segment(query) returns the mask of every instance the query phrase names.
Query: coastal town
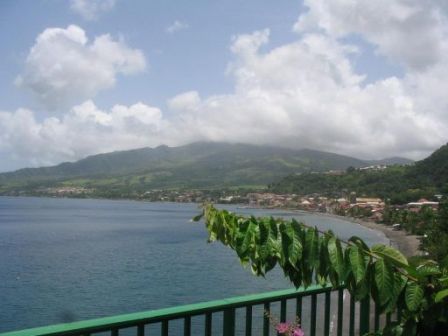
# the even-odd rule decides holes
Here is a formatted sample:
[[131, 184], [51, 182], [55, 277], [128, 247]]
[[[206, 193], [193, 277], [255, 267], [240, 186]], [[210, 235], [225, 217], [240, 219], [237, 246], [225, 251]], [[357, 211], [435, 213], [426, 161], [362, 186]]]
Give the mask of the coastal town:
[[[281, 209], [300, 210], [313, 212], [326, 213], [365, 219], [376, 222], [382, 222], [386, 207], [391, 205], [386, 200], [375, 197], [358, 197], [355, 192], [341, 191], [338, 197], [329, 197], [316, 194], [309, 195], [279, 194], [268, 192], [250, 192], [246, 193], [222, 190], [211, 191], [195, 190], [151, 190], [141, 193], [136, 192], [131, 195], [121, 195], [123, 199], [130, 198], [145, 201], [158, 202], [198, 203], [237, 204], [252, 208]], [[36, 196], [42, 196], [82, 198], [94, 197], [97, 192], [94, 188], [72, 187], [55, 187], [37, 189]], [[393, 205], [394, 210], [406, 210], [410, 212], [418, 213], [424, 206], [433, 210], [437, 210], [442, 195], [433, 195], [436, 201], [423, 198], [402, 205]]]

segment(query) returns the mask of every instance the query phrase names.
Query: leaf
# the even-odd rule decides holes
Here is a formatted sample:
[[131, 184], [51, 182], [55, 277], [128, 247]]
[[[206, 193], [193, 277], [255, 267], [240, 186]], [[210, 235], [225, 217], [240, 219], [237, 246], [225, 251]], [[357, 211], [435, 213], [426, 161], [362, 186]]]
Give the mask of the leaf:
[[420, 285], [414, 282], [408, 282], [405, 293], [405, 301], [407, 306], [410, 311], [417, 311], [421, 305], [424, 294], [424, 292]]
[[443, 289], [445, 290], [442, 290], [436, 293], [435, 300], [436, 303], [438, 303], [444, 300], [448, 295], [448, 289]]
[[[401, 298], [401, 297], [405, 295], [401, 293], [403, 293], [408, 280], [406, 277], [401, 274], [397, 272], [394, 272], [393, 275], [394, 275], [393, 290], [388, 301], [385, 305], [381, 306], [380, 312], [390, 313], [396, 310], [396, 309]], [[402, 305], [404, 306], [405, 304], [403, 301]], [[376, 297], [378, 298], [378, 294], [376, 294], [377, 296]]]
[[394, 287], [394, 275], [389, 265], [382, 259], [378, 259], [374, 265], [374, 276], [375, 284], [378, 292], [378, 296], [381, 305], [386, 304], [390, 297], [393, 293]]
[[[400, 336], [404, 335], [403, 331], [403, 327], [401, 326], [399, 322], [393, 322], [388, 325], [387, 324], [385, 328], [383, 331], [383, 336]], [[407, 335], [406, 335], [404, 336], [409, 336]]]
[[300, 240], [300, 226], [292, 223], [283, 223], [280, 225], [280, 229], [282, 237], [282, 248], [285, 255], [287, 261], [295, 268], [298, 261], [299, 261], [302, 255], [302, 244]]
[[306, 258], [305, 262], [312, 268], [314, 268], [318, 265], [319, 261], [319, 237], [318, 233], [317, 228], [311, 229], [311, 228], [307, 230], [306, 235], [306, 241], [305, 246], [306, 256], [303, 258]]
[[386, 246], [382, 244], [377, 244], [373, 246], [372, 245], [371, 251], [378, 256], [385, 259], [393, 264], [398, 267], [402, 267], [407, 268], [409, 265], [408, 261], [404, 255], [396, 249]]
[[324, 284], [326, 283], [329, 271], [329, 264], [330, 264], [327, 245], [328, 245], [328, 236], [322, 236], [319, 240], [320, 247], [319, 252], [319, 263], [318, 267], [316, 271], [316, 282], [317, 280], [320, 284]]
[[417, 326], [416, 321], [412, 319], [408, 319], [405, 324], [403, 328], [403, 335], [410, 336], [418, 335], [417, 334]]
[[254, 246], [255, 242], [255, 236], [258, 225], [251, 219], [249, 222], [246, 232], [245, 232], [242, 240], [240, 245], [240, 249], [242, 253], [250, 253], [250, 249]]
[[329, 258], [332, 266], [334, 270], [338, 276], [341, 281], [344, 276], [345, 270], [345, 268], [343, 254], [340, 241], [335, 236], [331, 237], [328, 243], [328, 248]]
[[269, 221], [263, 220], [262, 219], [259, 223], [259, 249], [260, 259], [264, 259], [268, 258], [271, 254], [271, 247], [269, 243], [270, 237], [270, 226]]
[[356, 283], [357, 284], [358, 284], [364, 279], [366, 272], [366, 264], [364, 254], [362, 249], [361, 249], [356, 245], [352, 245], [347, 248], [349, 252], [348, 252], [350, 264]]
[[419, 265], [416, 269], [416, 274], [419, 278], [436, 275], [440, 275], [442, 274], [439, 267], [435, 262], [431, 261], [428, 261], [423, 264]]
[[370, 251], [370, 249], [367, 245], [362, 239], [357, 236], [353, 236], [349, 238], [349, 242], [351, 242], [355, 244], [361, 249], [367, 252], [368, 251]]
[[192, 218], [192, 221], [197, 222], [201, 220], [204, 216], [204, 211], [201, 212], [201, 213], [197, 215]]

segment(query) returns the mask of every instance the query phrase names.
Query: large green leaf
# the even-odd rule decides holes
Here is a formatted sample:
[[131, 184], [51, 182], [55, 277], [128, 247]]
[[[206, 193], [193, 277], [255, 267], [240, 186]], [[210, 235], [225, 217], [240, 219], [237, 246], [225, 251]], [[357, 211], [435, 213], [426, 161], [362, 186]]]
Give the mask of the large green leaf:
[[300, 226], [292, 223], [281, 223], [280, 228], [282, 239], [282, 249], [286, 260], [295, 268], [297, 263], [302, 256], [302, 243], [300, 239], [300, 230], [301, 230]]
[[316, 273], [316, 280], [319, 284], [323, 285], [326, 284], [328, 275], [329, 273], [329, 269], [330, 259], [329, 261], [328, 247], [327, 249], [329, 239], [327, 235], [319, 237], [319, 242], [320, 246], [319, 253], [319, 264]]
[[368, 246], [360, 237], [356, 236], [353, 236], [349, 238], [349, 242], [352, 243], [356, 244], [359, 248], [365, 251], [365, 252], [370, 251], [370, 248]]
[[343, 254], [341, 246], [340, 240], [333, 236], [329, 239], [328, 246], [329, 260], [330, 258], [331, 265], [333, 269], [336, 273], [338, 276], [340, 281], [342, 281], [344, 277], [345, 273], [345, 267]]
[[393, 275], [394, 275], [393, 290], [386, 305], [381, 306], [381, 311], [383, 312], [390, 313], [396, 310], [398, 304], [400, 300], [401, 295], [404, 290], [408, 280], [405, 276], [397, 272], [394, 272]]
[[402, 253], [395, 249], [391, 247], [386, 246], [382, 244], [377, 244], [373, 246], [372, 245], [371, 251], [376, 255], [380, 257], [385, 259], [393, 264], [398, 267], [402, 267], [407, 268], [409, 265], [408, 261], [404, 255]]
[[306, 239], [305, 248], [306, 252], [305, 256], [306, 260], [305, 262], [312, 268], [318, 267], [317, 266], [319, 262], [319, 237], [318, 233], [317, 228], [311, 229], [313, 228], [309, 228], [306, 232]]
[[448, 295], [448, 289], [443, 289], [445, 290], [442, 290], [436, 293], [435, 300], [436, 303], [438, 303], [444, 300]]
[[244, 234], [239, 246], [239, 249], [243, 255], [244, 254], [252, 255], [254, 251], [255, 245], [255, 240], [259, 229], [257, 223], [252, 220], [252, 218], [249, 222], [247, 229]]
[[417, 267], [416, 268], [416, 276], [420, 278], [423, 278], [428, 276], [441, 275], [442, 273], [438, 264], [433, 261], [427, 261]]
[[408, 282], [405, 293], [405, 301], [407, 306], [410, 311], [417, 311], [421, 305], [424, 294], [424, 292], [420, 285], [414, 282]]
[[356, 283], [357, 284], [359, 284], [364, 278], [366, 274], [366, 271], [367, 267], [364, 253], [362, 249], [361, 249], [356, 245], [352, 245], [348, 247], [348, 252], [351, 269], [353, 273]]
[[394, 287], [394, 274], [390, 266], [382, 259], [378, 259], [374, 265], [374, 276], [375, 284], [378, 292], [378, 296], [381, 305], [385, 304], [390, 298], [393, 293]]

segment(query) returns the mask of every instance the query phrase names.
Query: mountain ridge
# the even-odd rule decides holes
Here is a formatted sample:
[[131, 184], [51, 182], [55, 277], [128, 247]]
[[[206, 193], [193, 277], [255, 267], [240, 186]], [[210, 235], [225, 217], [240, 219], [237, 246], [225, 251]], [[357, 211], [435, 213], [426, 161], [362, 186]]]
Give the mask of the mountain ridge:
[[269, 188], [272, 192], [306, 194], [314, 193], [337, 196], [344, 190], [355, 192], [359, 195], [389, 199], [394, 204], [401, 204], [422, 198], [435, 199], [435, 195], [448, 194], [448, 144], [442, 146], [426, 158], [416, 162], [412, 165], [402, 166], [393, 166], [386, 169], [358, 170], [352, 170], [338, 176], [326, 174], [312, 174], [290, 175], [283, 178], [270, 185]]
[[164, 145], [153, 148], [146, 147], [137, 149], [92, 155], [75, 162], [65, 162], [55, 166], [35, 168], [24, 168], [12, 172], [0, 173], [0, 191], [13, 184], [18, 188], [24, 185], [54, 184], [76, 180], [87, 179], [81, 185], [95, 186], [99, 180], [111, 179], [111, 184], [137, 185], [136, 178], [140, 181], [140, 187], [149, 188], [198, 188], [246, 185], [265, 185], [289, 174], [315, 171], [320, 172], [331, 170], [344, 170], [351, 166], [357, 168], [370, 165], [374, 161], [362, 160], [348, 156], [308, 149], [293, 149], [281, 147], [253, 145], [238, 143], [234, 144], [219, 142], [197, 142], [183, 146], [171, 147]]

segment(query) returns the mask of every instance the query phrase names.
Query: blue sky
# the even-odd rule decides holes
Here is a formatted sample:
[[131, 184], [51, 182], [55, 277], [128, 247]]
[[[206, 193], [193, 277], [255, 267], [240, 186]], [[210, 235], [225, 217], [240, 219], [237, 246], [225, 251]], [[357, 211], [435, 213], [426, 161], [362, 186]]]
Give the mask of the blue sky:
[[375, 158], [397, 155], [419, 159], [445, 143], [448, 123], [445, 76], [448, 72], [448, 62], [443, 55], [448, 49], [447, 6], [441, 1], [396, 0], [362, 1], [351, 3], [342, 0], [290, 1], [208, 1], [40, 0], [33, 1], [1, 0], [0, 5], [0, 48], [2, 59], [0, 66], [0, 171], [72, 161], [97, 153], [166, 144], [174, 146], [200, 140], [242, 142], [324, 150], [366, 158]]
[[[70, 23], [82, 27], [91, 38], [106, 33], [116, 37], [122, 36], [128, 45], [143, 50], [149, 66], [145, 73], [130, 77], [122, 77], [114, 88], [98, 95], [95, 101], [102, 106], [111, 106], [117, 103], [130, 104], [142, 100], [162, 107], [168, 98], [181, 92], [193, 89], [200, 90], [204, 95], [233, 91], [232, 82], [225, 73], [226, 67], [231, 57], [229, 49], [232, 36], [245, 32], [250, 32], [267, 27], [272, 31], [271, 45], [275, 46], [293, 40], [294, 36], [290, 24], [296, 20], [300, 7], [299, 2], [290, 0], [272, 1], [222, 1], [217, 2], [204, 0], [186, 1], [116, 1], [113, 10], [102, 13], [96, 20], [87, 20], [77, 13], [70, 9], [69, 1], [48, 0], [44, 1], [31, 1], [1, 0], [0, 5], [0, 15], [1, 40], [7, 42], [1, 45], [1, 53], [6, 56], [0, 64], [1, 76], [0, 80], [2, 109], [13, 109], [24, 105], [35, 108], [41, 108], [26, 91], [18, 89], [14, 84], [14, 80], [21, 71], [28, 52], [38, 33], [49, 27], [67, 27]], [[171, 34], [166, 31], [176, 20], [189, 26]], [[17, 29], [17, 22], [21, 23]]]

